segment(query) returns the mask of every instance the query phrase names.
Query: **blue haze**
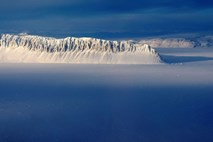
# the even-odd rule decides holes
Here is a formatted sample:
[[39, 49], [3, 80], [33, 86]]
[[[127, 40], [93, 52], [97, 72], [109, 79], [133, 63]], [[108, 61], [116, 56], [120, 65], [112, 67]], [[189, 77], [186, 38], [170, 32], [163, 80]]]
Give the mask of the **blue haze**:
[[60, 0], [9, 0], [5, 1], [1, 1], [0, 10], [0, 33], [10, 33], [29, 32], [27, 33], [58, 37], [73, 36], [90, 36], [102, 38], [127, 38], [149, 36], [157, 35], [178, 34], [192, 33], [213, 34], [213, 2], [209, 0], [159, 0], [155, 1], [145, 0], [133, 0], [129, 1], [117, 0]]

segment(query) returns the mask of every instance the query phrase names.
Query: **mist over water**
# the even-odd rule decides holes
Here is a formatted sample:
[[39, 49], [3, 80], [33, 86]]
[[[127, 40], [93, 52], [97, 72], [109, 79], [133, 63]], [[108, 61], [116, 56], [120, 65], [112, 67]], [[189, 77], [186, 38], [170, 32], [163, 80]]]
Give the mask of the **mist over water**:
[[212, 131], [213, 124], [212, 119], [213, 115], [212, 76], [212, 66], [207, 71], [197, 66], [171, 65], [81, 65], [59, 64], [1, 64], [0, 79], [0, 141], [7, 142], [45, 142], [49, 141], [53, 142], [62, 141], [116, 142], [120, 141], [124, 142], [159, 141], [189, 142], [190, 141], [196, 142], [203, 141], [209, 142], [213, 140]]

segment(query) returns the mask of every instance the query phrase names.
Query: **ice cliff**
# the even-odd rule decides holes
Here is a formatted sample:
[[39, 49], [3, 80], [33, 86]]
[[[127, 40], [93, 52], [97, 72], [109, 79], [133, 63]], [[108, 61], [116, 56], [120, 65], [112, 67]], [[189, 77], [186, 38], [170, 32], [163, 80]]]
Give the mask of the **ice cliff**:
[[143, 44], [138, 45], [128, 41], [116, 41], [104, 40], [92, 38], [78, 38], [70, 37], [62, 39], [58, 39], [54, 38], [37, 36], [22, 34], [15, 35], [11, 34], [0, 34], [0, 62], [11, 62], [34, 63], [75, 63], [106, 64], [157, 64], [162, 62], [158, 53], [147, 44]]

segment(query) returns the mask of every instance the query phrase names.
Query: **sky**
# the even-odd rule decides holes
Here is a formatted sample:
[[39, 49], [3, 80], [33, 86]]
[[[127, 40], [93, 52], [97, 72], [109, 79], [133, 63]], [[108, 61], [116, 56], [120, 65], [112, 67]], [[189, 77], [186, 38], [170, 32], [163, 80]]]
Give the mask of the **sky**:
[[57, 37], [76, 36], [78, 37], [83, 36], [90, 36], [102, 38], [127, 38], [144, 37], [161, 35], [184, 34], [198, 33], [207, 34], [213, 34], [213, 0], [132, 0], [0, 0], [0, 33], [19, 33], [24, 32], [32, 34], [44, 35]]

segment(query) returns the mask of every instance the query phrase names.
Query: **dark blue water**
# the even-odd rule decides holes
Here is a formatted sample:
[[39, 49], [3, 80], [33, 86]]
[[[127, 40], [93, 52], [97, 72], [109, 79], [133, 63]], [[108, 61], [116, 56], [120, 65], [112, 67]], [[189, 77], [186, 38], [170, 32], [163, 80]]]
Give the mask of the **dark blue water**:
[[[78, 73], [60, 72], [52, 70], [48, 73], [40, 69], [25, 71], [19, 68], [18, 73], [4, 72], [0, 74], [0, 142], [213, 142], [213, 88], [212, 84], [173, 85], [167, 86], [159, 84], [160, 85], [147, 86], [144, 84], [132, 84], [125, 79], [126, 83], [116, 84], [112, 83], [124, 76], [116, 77], [111, 82], [106, 80], [109, 76], [105, 74], [98, 75], [82, 72]], [[166, 76], [161, 77], [166, 79]]]

